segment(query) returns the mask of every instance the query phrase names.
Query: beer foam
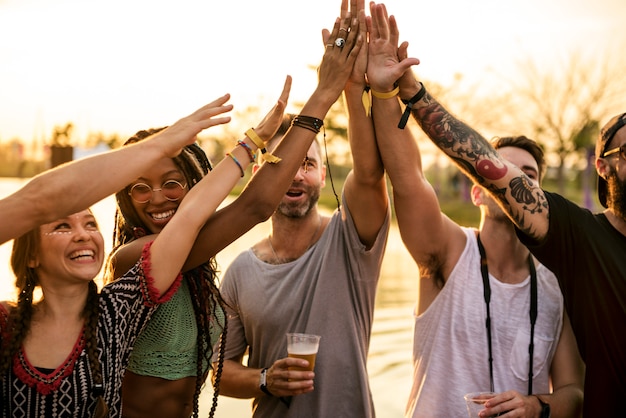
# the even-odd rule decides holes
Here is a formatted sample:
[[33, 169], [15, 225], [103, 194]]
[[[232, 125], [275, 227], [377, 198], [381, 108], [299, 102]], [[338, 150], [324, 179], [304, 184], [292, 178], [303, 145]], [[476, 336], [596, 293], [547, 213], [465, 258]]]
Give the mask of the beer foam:
[[317, 345], [313, 344], [303, 344], [293, 347], [289, 347], [288, 351], [290, 354], [307, 355], [316, 354], [318, 350], [318, 349]]

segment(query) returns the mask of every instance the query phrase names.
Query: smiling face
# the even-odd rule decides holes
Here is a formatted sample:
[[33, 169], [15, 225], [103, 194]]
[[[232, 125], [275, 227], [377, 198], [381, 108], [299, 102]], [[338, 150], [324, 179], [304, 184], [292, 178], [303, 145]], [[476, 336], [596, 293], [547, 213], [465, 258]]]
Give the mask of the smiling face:
[[[128, 186], [128, 190], [132, 189], [135, 185], [141, 183], [146, 185], [153, 190], [148, 201], [141, 203], [131, 199], [132, 205], [141, 223], [147, 227], [151, 233], [156, 233], [160, 232], [173, 216], [188, 190], [187, 182], [182, 172], [170, 158], [163, 158], [153, 166], [139, 178]], [[168, 199], [168, 192], [162, 189], [166, 188], [172, 184], [172, 180], [185, 187], [181, 190], [179, 200], [172, 200]]]
[[321, 190], [325, 184], [326, 170], [322, 160], [320, 149], [317, 143], [313, 142], [307, 153], [307, 155], [295, 176], [289, 189], [282, 199], [278, 207], [277, 212], [289, 218], [298, 218], [303, 217], [309, 213], [319, 200]]
[[41, 226], [39, 232], [39, 244], [37, 252], [30, 258], [29, 267], [35, 269], [41, 284], [54, 280], [65, 279], [69, 281], [91, 281], [97, 276], [101, 269], [104, 258], [104, 242], [97, 223], [91, 211], [85, 210]]

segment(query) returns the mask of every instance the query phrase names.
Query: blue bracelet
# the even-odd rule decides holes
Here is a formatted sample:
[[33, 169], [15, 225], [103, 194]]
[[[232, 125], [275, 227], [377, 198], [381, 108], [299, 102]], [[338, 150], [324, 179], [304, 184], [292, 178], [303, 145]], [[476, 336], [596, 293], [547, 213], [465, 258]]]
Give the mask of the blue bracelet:
[[240, 170], [241, 174], [241, 177], [244, 177], [244, 173], [245, 175], [243, 168], [240, 163], [234, 155], [230, 153], [225, 154], [230, 157], [236, 164]]

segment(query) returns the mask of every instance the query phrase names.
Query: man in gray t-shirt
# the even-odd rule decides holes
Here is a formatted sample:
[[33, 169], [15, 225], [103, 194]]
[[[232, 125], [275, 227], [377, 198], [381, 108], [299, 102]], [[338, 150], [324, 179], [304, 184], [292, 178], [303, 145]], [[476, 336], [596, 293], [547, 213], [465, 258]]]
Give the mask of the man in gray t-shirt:
[[[227, 304], [228, 323], [225, 335], [225, 360], [220, 382], [220, 394], [240, 398], [253, 398], [254, 417], [343, 417], [366, 418], [375, 416], [366, 367], [376, 290], [390, 223], [390, 212], [385, 179], [372, 124], [361, 101], [365, 85], [366, 52], [363, 48], [344, 90], [349, 119], [348, 135], [352, 151], [353, 167], [344, 184], [341, 207], [330, 217], [321, 215], [316, 204], [327, 176], [319, 143], [313, 143], [301, 167], [271, 220], [271, 234], [236, 258], [224, 274], [221, 291]], [[287, 358], [287, 332], [318, 334], [321, 338], [314, 371], [289, 371], [288, 366], [307, 366], [306, 360]], [[327, 54], [340, 53], [331, 41], [343, 32], [336, 27], [327, 46]], [[341, 27], [349, 26], [350, 19], [343, 19]], [[302, 128], [295, 122], [291, 129]], [[247, 365], [241, 364], [248, 353]]]

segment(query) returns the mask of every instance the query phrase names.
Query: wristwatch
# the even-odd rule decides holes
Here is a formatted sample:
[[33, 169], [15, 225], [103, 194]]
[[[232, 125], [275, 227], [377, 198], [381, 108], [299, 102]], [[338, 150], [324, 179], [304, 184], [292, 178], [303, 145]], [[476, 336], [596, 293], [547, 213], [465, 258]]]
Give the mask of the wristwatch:
[[538, 400], [540, 404], [541, 408], [540, 418], [550, 418], [551, 415], [550, 406], [548, 403], [542, 401], [539, 397], [535, 395], [535, 396]]
[[271, 392], [268, 390], [266, 376], [268, 368], [263, 368], [260, 374], [260, 390], [266, 394], [270, 396], [273, 396]]

